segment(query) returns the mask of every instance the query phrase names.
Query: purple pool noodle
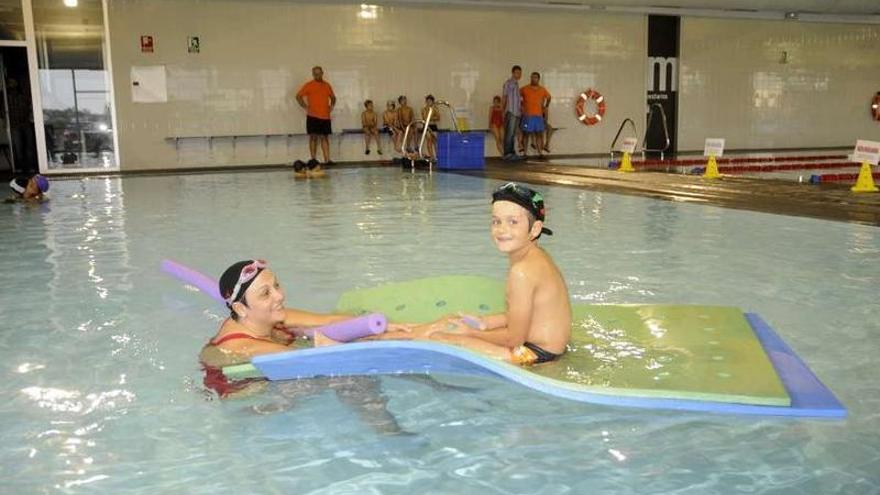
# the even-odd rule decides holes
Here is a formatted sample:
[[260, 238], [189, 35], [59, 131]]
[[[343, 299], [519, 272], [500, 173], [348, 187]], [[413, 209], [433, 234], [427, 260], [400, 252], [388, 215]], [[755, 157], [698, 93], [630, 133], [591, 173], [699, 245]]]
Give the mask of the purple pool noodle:
[[170, 275], [187, 284], [192, 285], [219, 302], [225, 305], [225, 301], [220, 295], [217, 281], [204, 274], [168, 259], [162, 261], [161, 266], [161, 270]]
[[374, 313], [363, 316], [319, 327], [311, 328], [305, 331], [305, 334], [311, 337], [315, 332], [319, 332], [333, 340], [343, 342], [347, 342], [355, 339], [383, 333], [387, 326], [387, 321], [384, 315], [379, 313]]
[[[383, 333], [387, 326], [387, 321], [384, 315], [380, 313], [376, 313], [306, 330], [305, 334], [311, 337], [318, 330], [324, 335], [331, 339], [342, 342], [346, 342], [371, 335], [377, 335]], [[220, 303], [225, 305], [225, 300], [220, 296], [217, 282], [208, 276], [174, 261], [165, 259], [161, 264], [161, 270], [183, 282], [197, 288]]]

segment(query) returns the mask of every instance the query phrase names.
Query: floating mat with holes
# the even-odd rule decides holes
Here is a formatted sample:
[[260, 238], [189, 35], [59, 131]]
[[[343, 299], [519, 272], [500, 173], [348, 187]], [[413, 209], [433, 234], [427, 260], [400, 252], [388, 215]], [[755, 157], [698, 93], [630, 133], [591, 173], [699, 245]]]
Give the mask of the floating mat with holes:
[[[585, 402], [625, 406], [730, 413], [814, 417], [844, 417], [847, 410], [761, 318], [730, 307], [665, 305], [574, 305], [573, 335], [569, 350], [559, 361], [527, 368], [510, 365], [461, 348], [428, 342], [390, 341], [349, 344], [254, 357], [251, 364], [224, 368], [231, 379], [262, 375], [272, 380], [328, 376], [404, 373], [450, 373], [499, 376], [547, 394]], [[339, 300], [337, 311], [355, 314], [378, 311], [398, 322], [428, 322], [457, 311], [481, 315], [504, 311], [504, 287], [500, 282], [480, 277], [448, 276], [392, 284], [345, 293]]]

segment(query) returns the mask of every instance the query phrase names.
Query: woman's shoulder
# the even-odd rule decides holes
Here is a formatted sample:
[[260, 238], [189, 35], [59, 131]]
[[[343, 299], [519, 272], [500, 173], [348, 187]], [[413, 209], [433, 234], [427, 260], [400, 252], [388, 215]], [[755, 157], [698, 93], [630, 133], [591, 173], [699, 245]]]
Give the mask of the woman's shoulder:
[[251, 358], [247, 354], [225, 349], [209, 343], [203, 347], [199, 354], [199, 360], [203, 365], [219, 369], [225, 367], [249, 362]]

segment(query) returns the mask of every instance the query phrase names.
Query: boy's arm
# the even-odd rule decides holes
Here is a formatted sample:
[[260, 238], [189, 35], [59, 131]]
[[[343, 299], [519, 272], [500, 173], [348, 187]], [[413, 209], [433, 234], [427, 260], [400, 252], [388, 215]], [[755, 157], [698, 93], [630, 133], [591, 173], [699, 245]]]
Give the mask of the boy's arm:
[[523, 268], [513, 268], [508, 276], [507, 289], [507, 299], [506, 328], [508, 332], [508, 341], [507, 346], [511, 348], [521, 345], [526, 341], [531, 323], [535, 287], [533, 282]]
[[368, 126], [367, 119], [367, 114], [366, 112], [362, 112], [361, 117], [361, 123], [363, 128], [365, 128]]
[[534, 285], [527, 275], [523, 270], [514, 268], [511, 272], [508, 279], [507, 292], [507, 301], [508, 309], [506, 314], [491, 315], [482, 319], [487, 328], [486, 330], [466, 329], [463, 334], [509, 348], [513, 348], [523, 344], [526, 340], [529, 331], [533, 309], [533, 301]]

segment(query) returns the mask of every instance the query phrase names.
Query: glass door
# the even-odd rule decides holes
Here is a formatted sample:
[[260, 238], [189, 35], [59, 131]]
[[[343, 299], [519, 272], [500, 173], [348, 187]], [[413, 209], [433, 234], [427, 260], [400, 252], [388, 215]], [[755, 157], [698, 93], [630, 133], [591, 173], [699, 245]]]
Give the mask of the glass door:
[[78, 0], [70, 3], [57, 0], [30, 0], [32, 4], [45, 144], [46, 168], [51, 171], [90, 170], [105, 170], [118, 168], [115, 150], [110, 74], [105, 63], [105, 37], [104, 8], [102, 0]]

